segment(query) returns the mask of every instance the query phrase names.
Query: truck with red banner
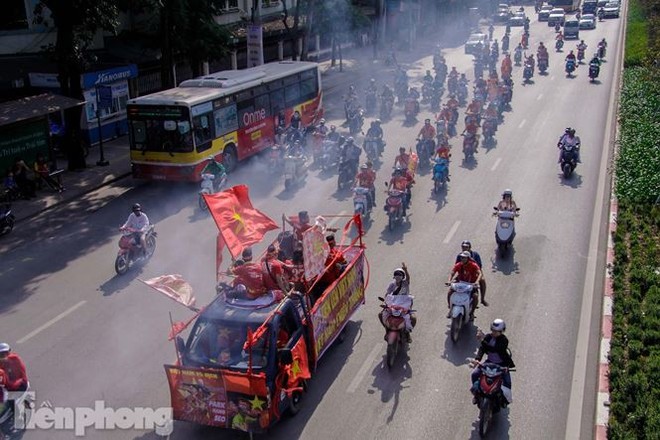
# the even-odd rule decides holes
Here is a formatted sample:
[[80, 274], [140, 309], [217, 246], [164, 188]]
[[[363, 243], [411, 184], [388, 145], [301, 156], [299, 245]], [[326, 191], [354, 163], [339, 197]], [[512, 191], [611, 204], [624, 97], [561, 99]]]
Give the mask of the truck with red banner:
[[[340, 275], [317, 297], [310, 292], [285, 292], [273, 291], [252, 300], [241, 294], [241, 286], [218, 282], [216, 297], [186, 324], [174, 324], [170, 338], [175, 340], [177, 363], [164, 366], [168, 379], [174, 420], [243, 431], [251, 434], [264, 432], [275, 424], [287, 413], [294, 415], [299, 412], [308, 381], [312, 379], [320, 360], [334, 341], [338, 339], [352, 316], [365, 301], [366, 260], [359, 217], [352, 217], [342, 230], [349, 231], [353, 223], [357, 223], [358, 236], [345, 245], [341, 243], [336, 247], [347, 263]], [[304, 234], [303, 246], [307, 255], [320, 251], [325, 243], [321, 228], [312, 228]], [[213, 195], [207, 201], [212, 214], [223, 215], [212, 197], [229, 197]], [[188, 324], [193, 324], [186, 340], [179, 334]], [[227, 223], [220, 227], [220, 235], [227, 239]]]

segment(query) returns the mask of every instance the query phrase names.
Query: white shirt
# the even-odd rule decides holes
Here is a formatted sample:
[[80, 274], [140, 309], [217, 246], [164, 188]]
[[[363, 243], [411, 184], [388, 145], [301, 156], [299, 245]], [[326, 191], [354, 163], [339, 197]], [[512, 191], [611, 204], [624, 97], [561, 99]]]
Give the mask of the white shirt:
[[132, 212], [129, 216], [126, 222], [123, 226], [123, 228], [128, 228], [136, 230], [143, 232], [147, 229], [150, 223], [147, 216], [144, 212], [139, 216]]

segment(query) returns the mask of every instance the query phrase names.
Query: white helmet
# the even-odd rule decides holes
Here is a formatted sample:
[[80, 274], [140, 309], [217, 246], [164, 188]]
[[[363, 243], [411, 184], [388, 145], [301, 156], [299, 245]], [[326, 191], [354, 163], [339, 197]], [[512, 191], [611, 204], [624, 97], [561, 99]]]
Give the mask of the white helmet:
[[0, 343], [0, 353], [4, 353], [7, 352], [7, 353], [11, 351], [11, 348], [9, 344], [5, 343]]
[[505, 196], [512, 196], [512, 190], [510, 189], [505, 189], [503, 193], [502, 194], [503, 198]]
[[503, 319], [497, 318], [492, 322], [490, 327], [492, 332], [493, 331], [504, 332], [506, 329], [506, 325]]

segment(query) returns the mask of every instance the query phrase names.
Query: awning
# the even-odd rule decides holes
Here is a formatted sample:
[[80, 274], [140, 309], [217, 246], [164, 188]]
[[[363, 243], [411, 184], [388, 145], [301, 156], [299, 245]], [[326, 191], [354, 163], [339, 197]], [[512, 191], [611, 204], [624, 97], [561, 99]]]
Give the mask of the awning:
[[86, 102], [60, 95], [45, 93], [44, 94], [36, 95], [8, 102], [0, 103], [0, 127], [22, 121], [37, 118], [51, 113], [56, 112], [84, 104]]

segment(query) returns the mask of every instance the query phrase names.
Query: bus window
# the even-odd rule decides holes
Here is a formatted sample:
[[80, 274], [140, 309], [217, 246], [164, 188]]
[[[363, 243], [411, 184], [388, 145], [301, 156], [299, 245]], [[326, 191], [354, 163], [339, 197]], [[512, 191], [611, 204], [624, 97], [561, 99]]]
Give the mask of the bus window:
[[191, 133], [187, 121], [160, 120], [147, 119], [145, 120], [137, 120], [131, 121], [131, 127], [133, 139], [131, 148], [141, 151], [168, 152], [168, 153], [179, 152], [189, 152], [193, 150]]
[[307, 79], [302, 81], [300, 85], [300, 101], [307, 101], [313, 99], [317, 96], [317, 82], [316, 77], [312, 79]]
[[269, 96], [268, 94], [264, 94], [254, 98], [254, 106], [257, 110], [261, 110], [261, 109], [265, 110], [264, 117], [268, 117], [271, 115], [270, 108], [270, 103]]
[[271, 111], [272, 109], [272, 114], [277, 114], [281, 110], [285, 108], [284, 99], [284, 89], [279, 89], [270, 92], [269, 97], [270, 95], [270, 101], [272, 106]]
[[238, 129], [238, 121], [236, 104], [232, 104], [228, 106], [214, 110], [214, 119], [216, 132], [215, 137], [217, 138]]
[[[213, 138], [213, 132], [211, 124], [212, 121], [210, 112], [205, 114], [200, 115], [193, 118], [193, 129], [195, 142], [198, 151], [204, 151], [210, 147], [210, 142]], [[202, 145], [207, 143], [209, 145]]]
[[298, 105], [300, 100], [300, 84], [296, 83], [288, 86], [285, 89], [285, 103], [287, 107], [292, 106]]

